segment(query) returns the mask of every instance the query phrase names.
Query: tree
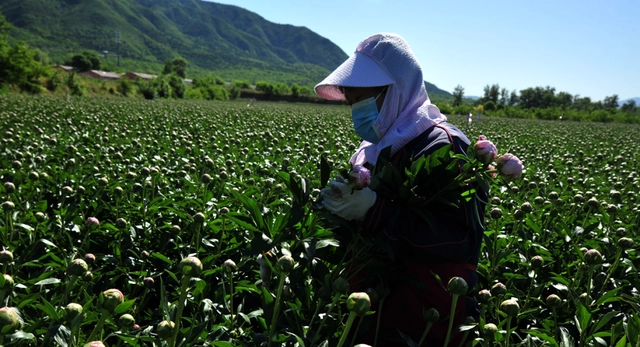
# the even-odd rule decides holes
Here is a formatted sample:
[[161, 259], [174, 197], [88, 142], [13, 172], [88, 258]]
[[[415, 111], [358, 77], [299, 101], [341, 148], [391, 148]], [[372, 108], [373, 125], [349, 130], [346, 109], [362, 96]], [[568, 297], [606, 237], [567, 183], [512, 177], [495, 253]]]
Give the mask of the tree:
[[165, 62], [165, 65], [162, 74], [169, 74], [174, 73], [180, 77], [186, 78], [186, 69], [188, 64], [186, 60], [182, 58], [176, 58], [172, 60], [168, 58]]
[[507, 89], [506, 88], [502, 88], [500, 95], [499, 104], [505, 106], [503, 105], [507, 105], [509, 101], [509, 93]]
[[636, 105], [635, 100], [631, 99], [632, 100], [629, 100], [624, 104], [621, 106], [621, 111], [624, 112], [635, 112], [637, 108]]
[[454, 90], [453, 93], [454, 100], [453, 101], [453, 106], [456, 107], [462, 105], [463, 98], [464, 94], [464, 89], [461, 85], [457, 85]]
[[291, 87], [291, 93], [294, 98], [297, 98], [299, 95], [300, 87], [296, 84], [294, 83]]
[[500, 88], [498, 84], [495, 84], [490, 86], [486, 85], [484, 88], [484, 96], [481, 98], [481, 102], [485, 103], [483, 102], [491, 101], [495, 104], [497, 104], [500, 91]]
[[613, 94], [615, 95], [605, 97], [605, 98], [603, 102], [603, 107], [608, 110], [613, 110], [617, 109], [619, 105], [618, 104], [619, 98], [617, 94]]
[[573, 99], [574, 99], [572, 95], [566, 92], [559, 92], [556, 96], [556, 105], [564, 109], [571, 108], [573, 103]]
[[510, 95], [508, 103], [509, 106], [513, 106], [519, 103], [519, 97], [516, 91], [517, 90], [513, 90]]
[[101, 66], [101, 62], [97, 54], [93, 52], [89, 51], [84, 51], [71, 57], [71, 60], [66, 62], [66, 64], [70, 65], [77, 69], [79, 72], [83, 72], [91, 70], [100, 70]]

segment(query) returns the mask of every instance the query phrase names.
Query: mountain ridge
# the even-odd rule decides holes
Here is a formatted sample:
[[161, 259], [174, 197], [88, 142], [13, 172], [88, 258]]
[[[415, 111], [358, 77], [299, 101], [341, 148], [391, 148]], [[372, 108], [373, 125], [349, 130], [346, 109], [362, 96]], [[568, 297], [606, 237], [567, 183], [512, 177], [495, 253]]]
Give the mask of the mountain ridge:
[[[237, 6], [197, 0], [4, 0], [0, 4], [0, 11], [13, 26], [12, 37], [14, 41], [20, 40], [47, 53], [56, 63], [61, 63], [71, 55], [86, 50], [109, 53], [105, 59], [113, 64], [116, 47], [115, 32], [119, 31], [121, 42], [120, 49], [123, 67], [131, 69], [142, 66], [149, 70], [137, 72], [157, 73], [166, 59], [181, 57], [188, 61], [190, 70], [212, 72], [228, 79], [244, 79], [254, 83], [260, 80], [272, 83], [281, 83], [313, 86], [349, 57], [344, 51], [332, 42], [305, 27], [270, 22], [258, 14]], [[451, 95], [432, 84], [425, 82], [428, 92], [433, 95]]]

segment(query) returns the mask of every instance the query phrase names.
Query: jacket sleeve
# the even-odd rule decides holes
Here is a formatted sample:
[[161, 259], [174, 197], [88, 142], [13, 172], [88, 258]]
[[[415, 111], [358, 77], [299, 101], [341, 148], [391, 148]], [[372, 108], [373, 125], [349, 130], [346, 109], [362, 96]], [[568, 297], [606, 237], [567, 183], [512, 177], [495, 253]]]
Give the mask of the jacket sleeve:
[[[478, 217], [484, 219], [484, 205], [479, 209], [481, 213], [477, 216], [472, 206], [473, 202], [462, 204], [459, 208], [438, 205], [430, 208], [429, 213], [434, 217], [429, 224], [409, 206], [400, 201], [394, 201], [381, 196], [369, 210], [363, 222], [363, 230], [368, 234], [379, 237], [388, 243], [395, 254], [406, 258], [424, 263], [464, 263], [477, 264], [479, 254], [479, 246], [482, 239], [482, 224]], [[411, 150], [414, 157], [428, 155], [448, 144], [453, 143], [454, 151], [466, 151], [469, 144], [460, 138], [452, 135], [455, 129], [450, 130], [446, 127], [442, 127], [416, 139], [416, 143], [407, 146], [406, 150]]]

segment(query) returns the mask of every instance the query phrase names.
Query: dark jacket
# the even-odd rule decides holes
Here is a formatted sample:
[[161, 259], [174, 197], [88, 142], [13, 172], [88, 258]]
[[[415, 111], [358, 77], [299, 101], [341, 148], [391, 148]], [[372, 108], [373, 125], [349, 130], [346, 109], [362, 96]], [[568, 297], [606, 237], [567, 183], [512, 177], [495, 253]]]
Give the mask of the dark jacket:
[[[377, 346], [403, 346], [398, 331], [402, 332], [417, 343], [426, 325], [422, 314], [424, 309], [435, 308], [440, 312], [441, 322], [433, 326], [424, 345], [429, 346], [443, 345], [448, 326], [448, 318], [452, 300], [450, 293], [444, 289], [451, 277], [463, 277], [467, 282], [470, 290], [477, 284], [476, 270], [481, 243], [483, 238], [484, 204], [480, 204], [477, 215], [474, 211], [473, 202], [462, 203], [459, 208], [443, 205], [429, 205], [430, 213], [437, 218], [432, 222], [433, 228], [407, 204], [378, 194], [376, 202], [368, 212], [362, 224], [362, 232], [374, 237], [380, 244], [384, 244], [392, 250], [393, 260], [374, 260], [362, 275], [353, 277], [351, 290], [362, 290], [382, 284], [390, 291], [382, 307], [371, 307], [377, 314], [364, 318], [362, 335], [357, 338], [359, 343], [373, 343], [377, 316], [381, 313], [380, 328]], [[442, 123], [429, 129], [406, 145], [394, 158], [409, 155], [415, 158], [429, 154], [451, 143], [453, 152], [466, 154], [470, 142], [459, 129], [449, 123]], [[477, 318], [478, 312], [473, 295], [477, 288], [466, 298], [460, 297], [457, 303], [453, 327], [459, 326], [468, 315]], [[487, 202], [487, 192], [480, 191], [478, 196], [481, 201]], [[451, 344], [457, 346], [463, 337], [459, 333]], [[443, 187], [448, 182], [442, 182]]]

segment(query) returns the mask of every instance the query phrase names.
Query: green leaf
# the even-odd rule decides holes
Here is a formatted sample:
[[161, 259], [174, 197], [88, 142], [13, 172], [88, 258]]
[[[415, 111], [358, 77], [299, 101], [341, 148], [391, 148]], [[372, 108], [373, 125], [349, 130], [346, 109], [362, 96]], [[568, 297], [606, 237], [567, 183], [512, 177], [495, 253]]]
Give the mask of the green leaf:
[[239, 193], [233, 190], [231, 192], [237, 200], [241, 201], [241, 202], [248, 211], [254, 222], [254, 224], [258, 229], [262, 231], [266, 231], [265, 225], [262, 216], [262, 212], [257, 203], [252, 199], [245, 195]]
[[132, 300], [128, 300], [118, 305], [114, 310], [114, 315], [118, 315], [123, 313], [129, 310], [133, 305], [136, 299], [130, 299]]
[[71, 341], [71, 333], [69, 329], [65, 326], [63, 325], [56, 325], [51, 328], [53, 329], [49, 330], [50, 334], [53, 330], [53, 339], [62, 347], [67, 347]]
[[40, 305], [36, 305], [35, 307], [41, 310], [47, 314], [47, 316], [51, 317], [52, 320], [56, 321], [60, 319], [60, 317], [57, 312], [57, 311], [51, 303], [44, 298], [42, 298], [44, 304]]
[[571, 336], [568, 330], [564, 327], [560, 327], [561, 336], [560, 347], [571, 347], [575, 346], [575, 342]]
[[154, 252], [150, 254], [156, 258], [161, 260], [170, 265], [173, 265], [173, 262], [168, 258], [160, 253]]
[[41, 285], [56, 284], [61, 282], [61, 280], [56, 278], [49, 278], [39, 281], [33, 285]]

